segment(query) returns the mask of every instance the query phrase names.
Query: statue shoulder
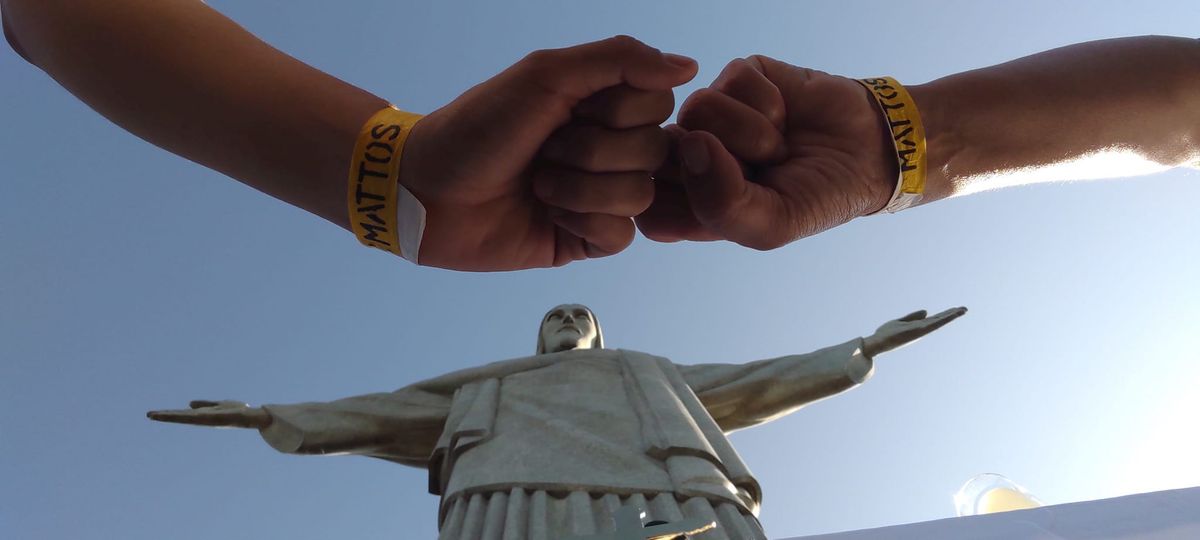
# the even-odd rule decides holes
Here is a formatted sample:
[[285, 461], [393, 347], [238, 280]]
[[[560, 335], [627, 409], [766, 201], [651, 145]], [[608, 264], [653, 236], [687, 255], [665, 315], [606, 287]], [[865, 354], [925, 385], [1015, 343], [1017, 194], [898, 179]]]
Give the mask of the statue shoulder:
[[670, 359], [665, 357], [645, 352], [625, 349], [610, 349], [631, 361], [651, 361], [672, 363]]

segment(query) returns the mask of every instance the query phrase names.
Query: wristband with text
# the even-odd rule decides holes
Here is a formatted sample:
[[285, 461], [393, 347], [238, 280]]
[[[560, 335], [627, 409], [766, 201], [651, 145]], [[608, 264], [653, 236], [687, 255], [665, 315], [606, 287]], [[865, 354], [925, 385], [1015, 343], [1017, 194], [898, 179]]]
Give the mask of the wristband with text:
[[426, 221], [426, 210], [417, 198], [399, 183], [400, 163], [405, 142], [414, 125], [421, 119], [421, 115], [401, 111], [390, 106], [375, 113], [363, 126], [357, 139], [350, 164], [347, 197], [350, 225], [356, 236], [363, 245], [388, 251], [416, 263]]
[[924, 128], [914, 100], [904, 87], [892, 77], [877, 77], [858, 80], [870, 93], [879, 106], [889, 126], [899, 168], [899, 176], [892, 196], [881, 212], [895, 213], [919, 203], [924, 195], [927, 175], [927, 148]]

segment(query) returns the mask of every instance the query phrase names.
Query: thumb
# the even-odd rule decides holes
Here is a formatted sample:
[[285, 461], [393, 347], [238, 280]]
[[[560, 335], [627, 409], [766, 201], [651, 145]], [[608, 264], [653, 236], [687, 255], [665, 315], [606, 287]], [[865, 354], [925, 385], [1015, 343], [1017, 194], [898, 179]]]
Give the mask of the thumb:
[[537, 51], [526, 57], [523, 61], [543, 86], [578, 101], [608, 87], [624, 84], [643, 90], [666, 90], [690, 81], [697, 73], [698, 67], [695, 61], [685, 56], [664, 53], [629, 36], [617, 36], [607, 39], [562, 49]]
[[683, 180], [693, 212], [699, 222], [728, 239], [748, 247], [763, 250], [775, 248], [792, 240], [787, 223], [787, 213], [783, 200], [777, 192], [744, 178], [740, 164], [710, 132], [692, 131], [680, 138], [679, 151], [683, 166]]

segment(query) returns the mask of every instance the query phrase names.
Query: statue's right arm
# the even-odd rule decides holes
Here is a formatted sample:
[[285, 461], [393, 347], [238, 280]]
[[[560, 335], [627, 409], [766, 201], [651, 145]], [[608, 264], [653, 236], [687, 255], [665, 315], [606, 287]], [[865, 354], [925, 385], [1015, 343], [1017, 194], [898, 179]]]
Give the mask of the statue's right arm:
[[394, 392], [363, 395], [329, 402], [286, 405], [267, 405], [263, 407], [272, 417], [271, 425], [259, 431], [267, 443], [280, 452], [304, 454], [354, 454], [371, 456], [420, 467], [425, 466], [445, 425], [452, 399], [449, 395], [429, 393], [410, 386]]
[[418, 467], [424, 467], [442, 431], [450, 408], [453, 393], [433, 392], [414, 385], [389, 393], [375, 393], [332, 401], [250, 407], [238, 402], [194, 402], [191, 410], [153, 411], [147, 415], [153, 420], [219, 427], [241, 427], [258, 429], [264, 440], [276, 450], [287, 453], [320, 455], [349, 454], [370, 456]]

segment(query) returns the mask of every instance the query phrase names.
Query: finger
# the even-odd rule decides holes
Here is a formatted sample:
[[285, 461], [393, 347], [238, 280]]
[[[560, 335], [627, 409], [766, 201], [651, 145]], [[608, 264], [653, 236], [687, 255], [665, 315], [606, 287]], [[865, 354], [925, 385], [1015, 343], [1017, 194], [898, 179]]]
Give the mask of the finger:
[[664, 182], [673, 184], [681, 185], [683, 175], [682, 162], [678, 152], [679, 140], [688, 132], [676, 124], [671, 124], [662, 129], [667, 136], [668, 146], [667, 155], [662, 164], [653, 176], [656, 183]]
[[[787, 101], [785, 125], [801, 127], [807, 131], [814, 132], [828, 131], [837, 132], [853, 131], [854, 123], [869, 120], [879, 121], [878, 112], [869, 91], [850, 78], [832, 76], [817, 70], [796, 66], [760, 55], [751, 58], [757, 63], [765, 77], [776, 86]], [[860, 118], [852, 113], [863, 109], [870, 110], [872, 114], [864, 115]]]
[[926, 318], [927, 314], [927, 310], [918, 310], [897, 319], [899, 321], [910, 322], [920, 320]]
[[[664, 127], [663, 131], [667, 134], [668, 146], [667, 155], [659, 169], [653, 175], [654, 181], [682, 186], [684, 171], [681, 157], [679, 153], [679, 141], [688, 131], [675, 123]], [[739, 165], [743, 178], [751, 179], [755, 171], [747, 164], [739, 159]]]
[[209, 407], [214, 407], [220, 404], [218, 401], [204, 400], [194, 400], [189, 402], [189, 408], [194, 409]]
[[698, 67], [695, 61], [687, 57], [662, 52], [628, 36], [617, 36], [612, 38], [563, 49], [535, 51], [521, 61], [522, 66], [542, 87], [568, 98], [573, 104], [607, 87], [625, 84], [642, 90], [666, 90], [685, 83], [694, 77]]
[[658, 181], [654, 183], [655, 193], [653, 202], [648, 209], [635, 218], [635, 223], [644, 236], [658, 242], [675, 242], [683, 240], [696, 241], [706, 241], [721, 240], [720, 236], [707, 229], [694, 216], [684, 188], [680, 185]]
[[603, 90], [584, 99], [575, 109], [575, 116], [593, 121], [613, 129], [625, 129], [645, 125], [660, 125], [668, 119], [674, 110], [674, 93], [669, 90], [648, 91], [639, 89], [626, 85], [618, 85]]
[[590, 172], [654, 171], [661, 166], [667, 154], [669, 142], [667, 134], [658, 125], [616, 130], [596, 125], [571, 123], [558, 130], [546, 141], [541, 150], [541, 157], [552, 162]]
[[686, 134], [680, 141], [680, 152], [685, 169], [684, 184], [694, 214], [701, 224], [725, 238], [751, 248], [763, 250], [775, 248], [798, 238], [799, 227], [793, 220], [793, 212], [779, 194], [771, 189], [745, 180], [738, 162], [711, 133], [697, 131]]
[[620, 252], [632, 242], [635, 232], [635, 227], [632, 220], [628, 218], [592, 213], [583, 214], [570, 212], [552, 214], [551, 220], [559, 227], [583, 241], [583, 252], [586, 257], [593, 258], [608, 256]]
[[645, 211], [653, 201], [654, 189], [649, 173], [643, 172], [613, 173], [590, 173], [568, 169], [543, 167], [534, 175], [533, 184], [535, 196], [548, 205], [578, 213], [596, 213], [627, 217], [633, 217]]
[[197, 423], [198, 417], [192, 410], [163, 410], [161, 411], [149, 411], [146, 417], [152, 420], [163, 422], [182, 423], [193, 424]]
[[569, 263], [575, 261], [587, 259], [586, 248], [586, 242], [562, 228], [555, 226], [555, 250], [553, 266], [558, 267]]
[[701, 89], [690, 95], [681, 108], [679, 115], [679, 125], [690, 131], [697, 130], [711, 132], [734, 156], [744, 160], [761, 163], [778, 161], [785, 156], [786, 150], [782, 132], [760, 113], [749, 106], [727, 95], [712, 89]]
[[937, 329], [964, 315], [968, 310], [964, 307], [958, 307], [946, 310], [930, 317], [930, 321], [934, 321]]
[[813, 71], [762, 55], [752, 55], [746, 59], [751, 66], [760, 73], [785, 96], [788, 92], [789, 87], [805, 82]]
[[782, 131], [786, 114], [785, 102], [780, 91], [762, 72], [762, 65], [757, 56], [746, 59], [737, 59], [730, 62], [709, 87], [743, 103], [760, 113], [777, 129]]
[[165, 414], [170, 411], [164, 411], [156, 410], [154, 411], [148, 411], [146, 414], [147, 418], [154, 420], [158, 420], [164, 417]]

